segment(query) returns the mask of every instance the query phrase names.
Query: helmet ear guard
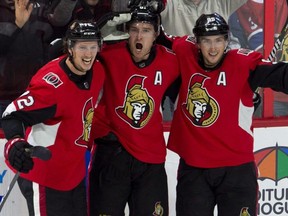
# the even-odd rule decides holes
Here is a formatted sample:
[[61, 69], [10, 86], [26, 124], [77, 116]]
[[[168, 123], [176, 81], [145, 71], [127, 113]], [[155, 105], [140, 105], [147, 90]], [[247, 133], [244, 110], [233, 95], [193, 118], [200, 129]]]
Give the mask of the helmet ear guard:
[[193, 28], [193, 32], [196, 38], [198, 38], [201, 36], [220, 35], [228, 35], [229, 31], [229, 27], [227, 23], [224, 18], [217, 13], [212, 13], [214, 14], [203, 14], [197, 19], [195, 27]]

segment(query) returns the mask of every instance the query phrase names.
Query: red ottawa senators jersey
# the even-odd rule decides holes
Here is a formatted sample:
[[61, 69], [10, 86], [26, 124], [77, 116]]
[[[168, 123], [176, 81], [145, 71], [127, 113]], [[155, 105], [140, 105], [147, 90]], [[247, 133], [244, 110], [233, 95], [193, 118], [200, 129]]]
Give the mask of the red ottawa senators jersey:
[[199, 61], [199, 52], [195, 43], [191, 37], [187, 36], [186, 37], [178, 38], [173, 42], [173, 48], [179, 60], [182, 82], [179, 94], [179, 98], [172, 122], [170, 134], [168, 142], [168, 148], [177, 153], [188, 165], [203, 168], [209, 168], [239, 165], [254, 160], [253, 151], [253, 141], [252, 116], [254, 111], [253, 102], [253, 91], [258, 87], [270, 87], [276, 90], [287, 92], [288, 70], [286, 63], [277, 64], [262, 60], [261, 54], [247, 49], [231, 50], [226, 53], [219, 67], [209, 71], [200, 66]]
[[103, 90], [103, 95], [99, 105], [99, 109], [96, 110], [94, 119], [96, 123], [92, 130], [96, 137], [100, 137], [105, 135], [110, 131], [117, 135], [118, 139], [127, 151], [137, 159], [143, 162], [152, 163], [164, 163], [166, 155], [166, 146], [163, 134], [162, 115], [161, 104], [163, 96], [166, 90], [180, 75], [176, 56], [173, 52], [160, 45], [155, 45], [156, 53], [154, 60], [150, 64], [143, 67], [136, 66], [132, 60], [131, 54], [128, 50], [126, 41], [109, 46], [101, 52], [104, 67], [107, 74]]
[[[32, 145], [36, 146], [40, 145], [50, 149], [52, 156], [50, 160], [44, 161], [33, 157], [35, 167], [27, 174], [21, 174], [21, 176], [45, 186], [58, 190], [70, 190], [77, 186], [83, 179], [86, 175], [85, 154], [87, 150], [94, 109], [97, 102], [99, 93], [103, 86], [105, 72], [101, 64], [97, 60], [94, 64], [92, 70], [90, 70], [92, 76], [89, 83], [90, 87], [82, 89], [77, 86], [75, 82], [71, 81], [60, 65], [61, 60], [66, 60], [61, 57], [52, 61], [40, 69], [32, 79], [26, 92], [7, 107], [5, 115], [13, 115], [15, 114], [29, 116], [30, 122], [24, 122], [24, 123], [33, 125], [26, 130], [26, 139]], [[51, 113], [44, 111], [55, 106], [55, 111]], [[41, 118], [46, 119], [42, 123]]]

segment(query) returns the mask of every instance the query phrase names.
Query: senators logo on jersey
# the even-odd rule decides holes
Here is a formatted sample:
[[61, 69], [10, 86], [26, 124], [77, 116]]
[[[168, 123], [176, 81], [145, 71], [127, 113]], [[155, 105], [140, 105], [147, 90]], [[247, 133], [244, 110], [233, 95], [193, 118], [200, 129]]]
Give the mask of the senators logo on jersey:
[[141, 128], [145, 126], [151, 118], [154, 108], [154, 101], [149, 95], [148, 91], [144, 87], [144, 81], [145, 77], [138, 75], [133, 75], [128, 81], [126, 88], [126, 97], [122, 107], [117, 107], [115, 111], [119, 117], [127, 123], [134, 128]]
[[77, 139], [75, 143], [78, 145], [87, 147], [88, 142], [90, 137], [91, 126], [93, 118], [94, 110], [93, 105], [91, 97], [85, 104], [82, 111], [83, 130], [83, 134]]
[[248, 207], [244, 207], [241, 209], [240, 216], [250, 216], [250, 213], [248, 211]]
[[156, 202], [155, 207], [155, 209], [153, 213], [153, 216], [163, 216], [164, 212], [164, 210], [162, 206], [161, 207], [161, 202]]
[[190, 80], [187, 98], [186, 103], [181, 104], [182, 110], [188, 119], [196, 126], [200, 126], [209, 127], [215, 122], [219, 115], [219, 107], [216, 101], [211, 97], [207, 91], [203, 86], [205, 80], [209, 78], [201, 74], [194, 74], [191, 78]]

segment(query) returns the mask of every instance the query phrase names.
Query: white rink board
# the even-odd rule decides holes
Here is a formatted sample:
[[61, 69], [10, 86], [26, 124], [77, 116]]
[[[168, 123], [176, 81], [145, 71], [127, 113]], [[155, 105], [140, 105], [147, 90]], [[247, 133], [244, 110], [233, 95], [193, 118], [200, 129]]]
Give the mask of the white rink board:
[[[255, 144], [254, 147], [254, 152], [261, 151], [265, 149], [270, 148], [276, 149], [276, 143], [279, 148], [286, 150], [286, 154], [279, 153], [274, 161], [268, 164], [270, 168], [275, 166], [275, 163], [278, 167], [282, 167], [282, 172], [286, 175], [282, 175], [281, 179], [275, 181], [275, 180], [268, 179], [258, 180], [259, 186], [259, 194], [260, 196], [258, 200], [259, 205], [259, 209], [258, 215], [263, 216], [288, 216], [288, 161], [287, 157], [288, 147], [288, 127], [272, 127], [268, 128], [258, 128], [255, 130], [254, 139]], [[261, 178], [261, 172], [259, 173]]]
[[[261, 196], [259, 200], [259, 211], [258, 216], [281, 216], [288, 215], [288, 176], [276, 182], [270, 179], [258, 180], [259, 184], [259, 188]], [[255, 138], [254, 151], [258, 151], [265, 148], [274, 147], [278, 142], [278, 146], [287, 147], [288, 149], [288, 127], [272, 127], [270, 128], [256, 128], [254, 131]], [[170, 210], [170, 216], [175, 216], [175, 208], [176, 194], [175, 190], [176, 186], [176, 180], [179, 157], [175, 153], [168, 151], [166, 163], [166, 167], [168, 178]], [[17, 183], [8, 198], [0, 214], [0, 216], [10, 216], [14, 215], [21, 216], [27, 216], [28, 213], [25, 201], [20, 192]], [[0, 139], [0, 151], [2, 152], [0, 158], [0, 195], [2, 196], [6, 193], [8, 186], [14, 175], [7, 167], [4, 162], [3, 153], [3, 148], [5, 141], [4, 139]], [[167, 139], [169, 133], [165, 131], [165, 138]], [[286, 166], [288, 170], [288, 164]]]

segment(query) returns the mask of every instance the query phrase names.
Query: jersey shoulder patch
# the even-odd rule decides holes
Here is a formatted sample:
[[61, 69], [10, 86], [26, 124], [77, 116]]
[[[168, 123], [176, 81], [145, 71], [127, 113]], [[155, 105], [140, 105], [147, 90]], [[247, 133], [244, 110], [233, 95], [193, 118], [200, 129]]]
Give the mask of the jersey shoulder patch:
[[187, 42], [195, 44], [196, 42], [196, 38], [191, 35], [187, 36], [186, 40]]
[[52, 87], [57, 88], [63, 84], [63, 82], [58, 75], [53, 72], [48, 72], [48, 73], [44, 75], [42, 79], [48, 84], [54, 86]]
[[237, 54], [238, 54], [247, 56], [255, 51], [252, 50], [243, 48], [239, 48], [241, 49], [238, 49]]

